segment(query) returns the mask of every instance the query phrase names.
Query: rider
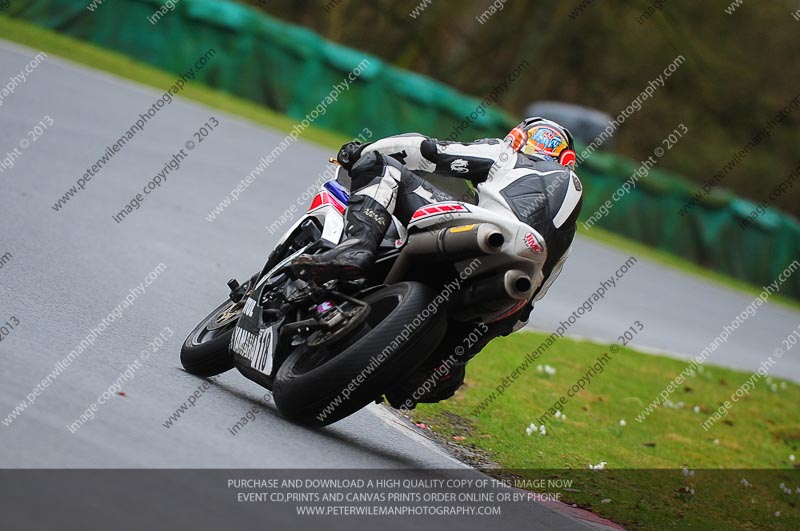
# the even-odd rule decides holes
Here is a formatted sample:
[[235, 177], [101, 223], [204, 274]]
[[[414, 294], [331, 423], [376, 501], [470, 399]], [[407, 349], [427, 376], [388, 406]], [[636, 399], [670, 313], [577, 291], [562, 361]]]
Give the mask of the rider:
[[[427, 172], [465, 179], [475, 185], [479, 199], [483, 185], [490, 180], [502, 187], [500, 193], [505, 200], [509, 215], [531, 226], [545, 239], [547, 255], [542, 271], [543, 276], [528, 305], [504, 319], [487, 324], [488, 330], [459, 363], [440, 372], [442, 361], [476, 324], [451, 323], [447, 335], [438, 349], [409, 380], [385, 395], [394, 407], [413, 408], [417, 402], [436, 402], [451, 397], [463, 382], [466, 362], [495, 337], [516, 331], [526, 323], [535, 302], [543, 297], [561, 271], [569, 252], [582, 202], [582, 185], [573, 170], [576, 160], [572, 136], [566, 128], [552, 121], [537, 117], [525, 119], [503, 139], [484, 139], [466, 143], [441, 141], [414, 133], [389, 137], [370, 143], [351, 142], [343, 145], [336, 159], [351, 174], [351, 194], [345, 217], [345, 226], [341, 244], [321, 254], [298, 256], [291, 265], [296, 275], [322, 282], [333, 279], [357, 279], [363, 277], [375, 261], [377, 251], [393, 215], [406, 226], [415, 210], [427, 204], [454, 199], [413, 172]], [[419, 393], [419, 385], [433, 376], [435, 386], [423, 393]]]

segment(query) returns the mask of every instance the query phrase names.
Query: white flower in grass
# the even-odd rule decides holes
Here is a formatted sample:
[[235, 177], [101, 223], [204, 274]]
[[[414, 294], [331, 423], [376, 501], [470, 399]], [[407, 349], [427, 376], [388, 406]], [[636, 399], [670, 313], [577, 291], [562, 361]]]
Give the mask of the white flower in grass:
[[693, 410], [695, 413], [699, 413], [700, 411], [700, 407], [698, 406], [694, 406]]
[[778, 388], [777, 384], [772, 383], [774, 384], [771, 385], [771, 389], [773, 392], [777, 392]]
[[800, 494], [800, 487], [797, 487], [796, 489], [796, 493], [799, 494]]
[[771, 377], [767, 377], [766, 379], [766, 383], [768, 384], [772, 384], [773, 380]]
[[780, 384], [780, 388], [782, 389], [786, 389], [787, 387], [787, 383], [784, 381], [783, 380]]
[[776, 517], [780, 517], [781, 513], [780, 511], [776, 511], [775, 514]]
[[566, 415], [562, 415], [562, 417], [561, 417], [563, 421], [566, 421], [567, 420], [567, 416]]
[[537, 426], [533, 423], [532, 423], [526, 428], [526, 432], [529, 437], [533, 432], [537, 431]]
[[792, 462], [796, 461], [795, 460], [795, 456], [796, 455], [792, 454], [789, 456], [789, 460]]
[[562, 414], [560, 410], [557, 410], [554, 416], [556, 419], [560, 418]]
[[538, 364], [536, 368], [537, 372], [542, 373], [544, 369], [542, 365], [540, 364], [539, 366]]
[[714, 439], [713, 443], [716, 445], [719, 445], [720, 443], [719, 439]]
[[626, 421], [623, 419], [622, 418], [619, 422], [619, 424], [621, 427], [625, 427], [626, 425]]
[[750, 487], [750, 486], [749, 482], [745, 479], [743, 478], [740, 483], [745, 487]]
[[689, 475], [689, 471], [687, 467], [685, 467], [682, 469], [682, 473], [684, 477], [687, 477]]
[[546, 430], [545, 425], [540, 425], [539, 428], [540, 435], [545, 436], [546, 434]]
[[782, 482], [779, 486], [779, 487], [781, 490], [785, 490], [786, 486], [785, 488], [785, 483]]
[[556, 374], [556, 369], [548, 365], [545, 365], [544, 368], [545, 373], [551, 376]]

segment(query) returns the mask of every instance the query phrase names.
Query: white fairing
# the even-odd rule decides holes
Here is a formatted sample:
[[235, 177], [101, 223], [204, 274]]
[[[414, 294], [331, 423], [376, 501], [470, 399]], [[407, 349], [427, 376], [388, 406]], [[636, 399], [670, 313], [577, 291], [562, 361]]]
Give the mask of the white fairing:
[[[521, 271], [527, 274], [531, 281], [531, 288], [529, 292], [531, 296], [542, 284], [544, 276], [542, 270], [547, 257], [547, 248], [543, 237], [533, 228], [519, 220], [502, 195], [500, 191], [521, 177], [535, 173], [546, 175], [552, 172], [538, 172], [529, 168], [514, 169], [515, 156], [497, 157], [487, 180], [477, 185], [479, 201], [478, 205], [463, 203], [444, 203], [461, 206], [454, 211], [413, 220], [409, 226], [409, 230], [436, 227], [448, 227], [478, 223], [492, 223], [501, 229], [506, 240], [499, 254], [482, 257], [475, 275], [491, 272], [502, 274], [514, 270]], [[486, 322], [503, 318], [517, 311], [521, 306], [511, 304], [506, 312], [494, 315], [486, 314], [482, 319]], [[470, 264], [470, 260], [455, 265], [461, 271]]]
[[[325, 208], [310, 214], [317, 218], [323, 226], [322, 238], [336, 244], [340, 243], [344, 228], [344, 216], [334, 208], [330, 207]], [[407, 229], [399, 221], [396, 217], [392, 216], [392, 221], [400, 236], [401, 243], [396, 246], [399, 247], [407, 240]]]
[[327, 240], [335, 244], [339, 244], [344, 228], [344, 216], [331, 206], [324, 206], [321, 210], [315, 211], [313, 215], [320, 221], [323, 226], [322, 238]]
[[[284, 243], [304, 221], [310, 217], [317, 219], [323, 228], [322, 234], [322, 238], [334, 244], [339, 244], [344, 230], [344, 214], [331, 203], [323, 203], [323, 204], [309, 211], [294, 223], [291, 226], [279, 239], [278, 244]], [[399, 221], [396, 217], [392, 216], [393, 223], [400, 237], [401, 242], [404, 243], [407, 238], [407, 229]], [[319, 193], [328, 193], [323, 184], [319, 189]]]
[[[479, 205], [489, 210], [513, 217], [517, 217], [499, 192], [520, 177], [526, 175], [534, 174], [543, 175], [558, 174], [562, 171], [543, 172], [527, 168], [509, 170], [500, 177], [490, 179], [485, 182], [478, 184], [479, 198]], [[566, 220], [570, 217], [581, 198], [581, 190], [575, 184], [578, 180], [577, 175], [570, 169], [569, 187], [563, 203], [553, 219], [553, 223], [557, 228], [562, 226]], [[549, 275], [547, 281], [536, 295], [534, 303], [544, 297], [561, 272], [570, 253], [571, 246], [554, 266]], [[526, 324], [521, 322], [517, 324], [520, 327]]]
[[[489, 194], [490, 200], [481, 200], [481, 206], [458, 202], [440, 202], [421, 208], [409, 225], [409, 231], [460, 226], [481, 223], [489, 223], [499, 228], [505, 239], [499, 253], [481, 257], [477, 267], [469, 266], [474, 260], [468, 260], [455, 264], [459, 271], [471, 270], [471, 277], [490, 272], [503, 273], [513, 270], [524, 272], [531, 281], [531, 288], [528, 292], [529, 297], [542, 284], [543, 276], [542, 271], [547, 255], [544, 239], [535, 229], [517, 219], [506, 205]], [[486, 315], [486, 322], [492, 320], [492, 316]]]

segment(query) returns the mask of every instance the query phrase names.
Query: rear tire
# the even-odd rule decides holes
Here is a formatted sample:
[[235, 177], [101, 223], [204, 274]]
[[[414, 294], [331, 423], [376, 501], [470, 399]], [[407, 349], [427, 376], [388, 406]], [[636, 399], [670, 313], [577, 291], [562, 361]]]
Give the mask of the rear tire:
[[234, 368], [233, 358], [228, 350], [233, 330], [238, 319], [239, 310], [234, 317], [229, 317], [218, 322], [220, 316], [224, 316], [225, 310], [233, 310], [237, 306], [229, 300], [219, 306], [200, 323], [187, 337], [181, 349], [180, 360], [185, 370], [191, 374], [202, 377], [208, 377], [217, 375]]
[[[432, 314], [426, 309], [436, 296], [435, 291], [423, 284], [412, 282], [403, 282], [386, 287], [366, 296], [363, 300], [370, 304], [371, 310], [362, 329], [353, 333], [357, 339], [338, 352], [333, 348], [325, 361], [320, 364], [310, 361], [319, 357], [320, 352], [302, 346], [288, 356], [277, 372], [273, 387], [273, 397], [280, 412], [291, 420], [313, 426], [324, 426], [335, 422], [366, 406], [405, 378], [430, 355], [440, 342], [446, 330], [445, 309], [437, 307]], [[410, 331], [405, 339], [395, 342], [414, 320], [419, 324]], [[348, 398], [342, 398], [342, 392], [349, 387]]]

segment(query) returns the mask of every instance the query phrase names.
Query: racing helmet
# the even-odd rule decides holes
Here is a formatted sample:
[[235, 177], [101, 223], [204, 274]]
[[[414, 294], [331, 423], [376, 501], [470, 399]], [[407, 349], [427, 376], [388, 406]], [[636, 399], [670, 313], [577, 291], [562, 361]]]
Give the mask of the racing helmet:
[[573, 169], [576, 162], [576, 154], [574, 148], [574, 140], [571, 134], [567, 129], [556, 122], [539, 117], [531, 117], [526, 119], [508, 133], [504, 140], [513, 149], [518, 152], [556, 162]]

